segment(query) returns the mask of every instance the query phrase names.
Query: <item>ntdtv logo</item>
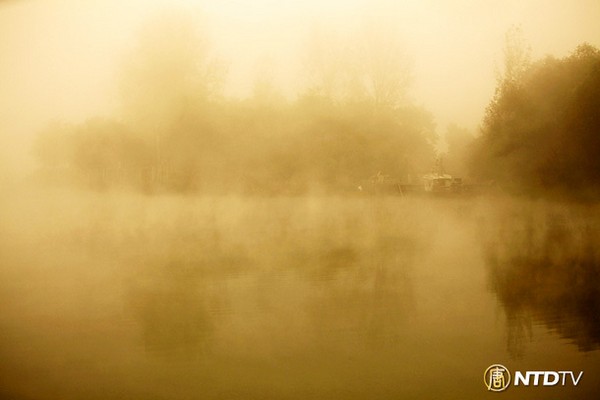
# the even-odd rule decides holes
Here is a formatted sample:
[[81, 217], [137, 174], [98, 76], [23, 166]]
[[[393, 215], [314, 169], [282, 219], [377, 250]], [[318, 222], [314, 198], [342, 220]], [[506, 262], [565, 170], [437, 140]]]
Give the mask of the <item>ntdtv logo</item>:
[[524, 374], [517, 370], [515, 373], [514, 385], [517, 386], [523, 385], [524, 386], [554, 386], [559, 385], [563, 386], [572, 384], [573, 386], [577, 386], [583, 375], [583, 371], [579, 372], [576, 379], [574, 371], [526, 371]]
[[[582, 371], [576, 373], [572, 371], [515, 371], [514, 376], [514, 386], [569, 386], [567, 385], [577, 386], [581, 380], [584, 372]], [[504, 366], [500, 364], [494, 364], [487, 368], [484, 374], [484, 382], [488, 390], [498, 392], [503, 391], [508, 388], [511, 382], [511, 375], [508, 369]]]

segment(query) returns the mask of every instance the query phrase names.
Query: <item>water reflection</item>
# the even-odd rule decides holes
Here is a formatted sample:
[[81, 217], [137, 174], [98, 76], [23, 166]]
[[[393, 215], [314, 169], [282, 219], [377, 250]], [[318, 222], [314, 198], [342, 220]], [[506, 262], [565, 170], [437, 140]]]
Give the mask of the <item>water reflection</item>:
[[331, 349], [354, 351], [359, 347], [375, 350], [379, 348], [391, 348], [397, 344], [409, 310], [413, 304], [412, 274], [414, 255], [417, 246], [408, 237], [390, 235], [379, 237], [370, 247], [354, 249], [346, 247], [336, 248], [320, 252], [310, 264], [304, 277], [312, 283], [313, 291], [308, 307], [310, 311], [311, 322], [317, 329], [317, 342]]
[[215, 322], [208, 303], [210, 299], [206, 289], [200, 281], [199, 271], [187, 265], [179, 263], [170, 263], [163, 268], [159, 277], [155, 277], [154, 281], [136, 285], [132, 290], [130, 300], [137, 316], [141, 327], [143, 343], [147, 350], [156, 352], [173, 353], [196, 354], [204, 349], [211, 337]]
[[[139, 275], [131, 281], [128, 297], [131, 311], [140, 328], [143, 345], [148, 352], [173, 356], [182, 354], [191, 359], [211, 352], [234, 357], [247, 356], [255, 358], [327, 353], [333, 356], [345, 353], [377, 352], [397, 346], [409, 311], [413, 306], [412, 271], [421, 240], [411, 227], [400, 228], [386, 215], [332, 213], [335, 206], [319, 204], [318, 208], [309, 204], [290, 217], [288, 205], [280, 211], [275, 207], [263, 212], [254, 205], [252, 214], [215, 223], [210, 215], [201, 217], [193, 224], [185, 223], [172, 231], [162, 229], [161, 236], [169, 239], [161, 243], [145, 238], [155, 246], [145, 249]], [[289, 223], [281, 224], [281, 218], [287, 218]]]
[[597, 217], [594, 213], [580, 210], [565, 210], [555, 206], [549, 209], [539, 208], [535, 211], [527, 208], [505, 214], [496, 231], [487, 238], [486, 254], [490, 269], [490, 279], [491, 285], [506, 313], [509, 326], [508, 345], [510, 353], [517, 358], [523, 355], [525, 343], [532, 335], [532, 324], [541, 323], [564, 339], [576, 344], [581, 351], [590, 351], [600, 347], [600, 259]]
[[[122, 197], [116, 206], [104, 199], [91, 199], [79, 208], [69, 208], [67, 200], [35, 206], [63, 212], [59, 225], [50, 217], [36, 219], [36, 225], [28, 224], [29, 208], [7, 214], [0, 238], [4, 268], [0, 269], [0, 331], [4, 332], [0, 347], [5, 366], [0, 368], [4, 392], [27, 394], [32, 377], [46, 376], [39, 391], [58, 386], [68, 394], [60, 398], [146, 398], [150, 392], [157, 398], [465, 398], [476, 398], [484, 388], [481, 382], [482, 367], [508, 358], [502, 329], [497, 329], [494, 316], [495, 298], [499, 299], [509, 317], [509, 348], [513, 356], [521, 354], [528, 365], [549, 365], [595, 373], [598, 353], [581, 355], [575, 346], [563, 345], [558, 335], [549, 335], [542, 356], [527, 341], [545, 325], [586, 350], [598, 347], [598, 281], [597, 218], [593, 213], [576, 207], [567, 208], [479, 202], [468, 199], [353, 198], [195, 199]], [[93, 393], [102, 385], [124, 394], [120, 397]], [[588, 392], [598, 391], [593, 381], [585, 381]], [[489, 278], [496, 295], [486, 290], [485, 279]], [[484, 272], [482, 255], [488, 258], [490, 270]]]

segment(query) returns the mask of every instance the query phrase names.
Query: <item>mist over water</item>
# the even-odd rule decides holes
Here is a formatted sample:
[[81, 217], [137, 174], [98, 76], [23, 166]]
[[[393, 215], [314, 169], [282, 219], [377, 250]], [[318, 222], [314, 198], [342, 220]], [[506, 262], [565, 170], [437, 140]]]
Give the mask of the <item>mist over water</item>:
[[599, 321], [598, 314], [600, 261], [597, 248], [598, 234], [598, 211], [595, 206], [535, 205], [527, 204], [511, 211], [495, 229], [485, 245], [492, 287], [505, 309], [510, 326], [509, 333], [510, 349], [518, 356], [524, 350], [519, 337], [523, 330], [530, 330], [532, 323], [544, 324], [547, 328], [574, 344], [583, 352], [595, 351], [599, 344]]
[[579, 386], [511, 387], [499, 396], [517, 399], [561, 398], [594, 399], [600, 389], [600, 139], [600, 93], [599, 6], [595, 2], [521, 1], [476, 5], [461, 1], [336, 2], [253, 1], [141, 1], [82, 3], [67, 0], [0, 2], [0, 399], [462, 399], [488, 396], [482, 377], [487, 367], [500, 362], [511, 371], [585, 371]]
[[[1, 311], [3, 394], [15, 398], [128, 398], [134, 397], [201, 398], [324, 398], [461, 397], [481, 393], [479, 377], [487, 365], [501, 361], [516, 369], [535, 367], [585, 370], [586, 376], [577, 389], [577, 398], [587, 398], [599, 388], [593, 374], [598, 373], [597, 259], [597, 207], [518, 201], [509, 198], [443, 199], [316, 197], [151, 197], [117, 194], [100, 196], [66, 191], [32, 192], [25, 196], [5, 196], [3, 202]], [[512, 398], [536, 398], [537, 392], [514, 389], [505, 394]]]

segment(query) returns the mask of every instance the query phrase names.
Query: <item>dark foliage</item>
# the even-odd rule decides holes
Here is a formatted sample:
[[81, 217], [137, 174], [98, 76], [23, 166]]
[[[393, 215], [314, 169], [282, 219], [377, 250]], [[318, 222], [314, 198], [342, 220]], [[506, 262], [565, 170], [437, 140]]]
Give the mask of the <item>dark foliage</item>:
[[517, 79], [500, 79], [496, 94], [486, 112], [482, 134], [473, 146], [470, 159], [470, 166], [473, 173], [480, 178], [494, 180], [507, 190], [523, 193], [590, 198], [596, 197], [600, 190], [600, 82], [600, 50], [583, 43], [570, 56], [560, 59], [549, 57], [529, 65]]

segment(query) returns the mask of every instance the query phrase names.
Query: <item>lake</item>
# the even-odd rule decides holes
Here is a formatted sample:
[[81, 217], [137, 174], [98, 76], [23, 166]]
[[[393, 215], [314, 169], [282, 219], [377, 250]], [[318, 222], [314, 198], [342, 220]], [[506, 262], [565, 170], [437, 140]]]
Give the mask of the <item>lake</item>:
[[[600, 214], [599, 206], [496, 197], [460, 198], [394, 197], [203, 197], [106, 193], [100, 194], [19, 188], [5, 193], [0, 201], [0, 397], [14, 399], [368, 399], [561, 398], [578, 399], [595, 398], [600, 391]], [[510, 387], [500, 394], [489, 392], [484, 383], [484, 370], [496, 362], [513, 371], [585, 371], [578, 386]]]

